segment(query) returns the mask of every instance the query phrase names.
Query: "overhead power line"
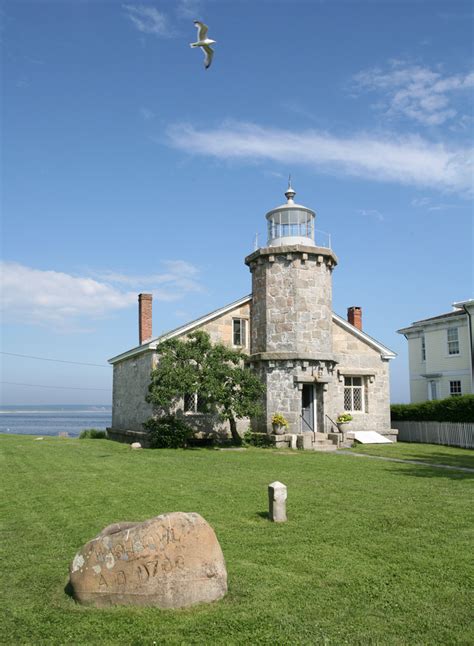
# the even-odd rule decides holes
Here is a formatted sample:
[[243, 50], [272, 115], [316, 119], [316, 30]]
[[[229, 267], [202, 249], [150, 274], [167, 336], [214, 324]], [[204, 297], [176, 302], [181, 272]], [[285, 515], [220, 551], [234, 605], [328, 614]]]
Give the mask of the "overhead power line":
[[20, 386], [35, 387], [54, 389], [84, 390], [105, 391], [110, 392], [110, 389], [101, 388], [79, 387], [55, 386], [50, 385], [34, 384], [23, 383], [4, 381], [0, 381], [0, 383], [4, 384]]
[[106, 368], [110, 368], [110, 366], [105, 364], [99, 364], [80, 362], [75, 361], [63, 360], [36, 356], [0, 351], [1, 354], [18, 357], [54, 362], [58, 362], [62, 363], [79, 365]]

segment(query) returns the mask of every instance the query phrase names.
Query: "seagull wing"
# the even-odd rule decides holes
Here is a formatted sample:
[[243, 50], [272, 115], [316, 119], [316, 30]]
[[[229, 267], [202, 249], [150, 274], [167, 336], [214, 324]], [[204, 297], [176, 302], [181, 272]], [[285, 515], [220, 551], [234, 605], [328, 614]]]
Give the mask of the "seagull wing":
[[197, 30], [197, 37], [198, 41], [202, 41], [206, 39], [208, 31], [208, 26], [203, 23], [199, 21], [194, 21], [195, 26], [196, 24]]
[[210, 67], [213, 57], [214, 53], [213, 49], [210, 46], [206, 45], [201, 47], [205, 52], [205, 59], [204, 63], [206, 69]]

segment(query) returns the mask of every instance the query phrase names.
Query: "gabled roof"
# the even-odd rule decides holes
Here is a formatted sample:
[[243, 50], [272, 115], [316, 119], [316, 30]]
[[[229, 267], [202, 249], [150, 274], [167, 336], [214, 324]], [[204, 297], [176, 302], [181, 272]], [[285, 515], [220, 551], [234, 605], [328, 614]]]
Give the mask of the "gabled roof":
[[155, 350], [158, 344], [166, 340], [177, 337], [190, 332], [208, 322], [223, 315], [236, 308], [251, 302], [253, 295], [248, 295], [227, 305], [190, 322], [184, 325], [167, 332], [127, 351], [108, 360], [109, 363], [114, 364], [116, 362], [143, 352], [149, 350]]
[[354, 326], [342, 317], [332, 312], [332, 320], [337, 323], [346, 330], [381, 353], [382, 357], [386, 359], [396, 358], [397, 354], [361, 330]]
[[[240, 306], [250, 303], [252, 299], [252, 295], [250, 294], [210, 313], [152, 339], [108, 360], [109, 363], [113, 364], [124, 359], [140, 354], [147, 351], [154, 351], [161, 342], [173, 338], [186, 334]], [[388, 348], [351, 324], [343, 318], [333, 312], [332, 319], [349, 332], [353, 334], [361, 340], [380, 352], [383, 358], [388, 359], [396, 358], [396, 354]]]
[[463, 317], [466, 315], [463, 309], [453, 311], [432, 317], [431, 317], [413, 322], [410, 326], [397, 330], [398, 333], [403, 334], [421, 329], [428, 325], [434, 324], [441, 321], [446, 320], [450, 320], [457, 317]]
[[461, 316], [465, 314], [465, 312], [461, 310], [456, 310], [458, 311], [453, 311], [425, 319], [413, 322], [412, 325], [416, 325], [426, 323], [431, 321], [435, 321], [441, 319], [454, 317], [458, 316], [462, 315]]
[[461, 316], [465, 316], [466, 312], [465, 307], [470, 308], [474, 307], [474, 299], [470, 299], [463, 301], [455, 302], [452, 304], [455, 310], [439, 315], [416, 321], [409, 326], [397, 330], [398, 333], [403, 334], [421, 328], [426, 325], [434, 324], [443, 320], [444, 319], [450, 319]]

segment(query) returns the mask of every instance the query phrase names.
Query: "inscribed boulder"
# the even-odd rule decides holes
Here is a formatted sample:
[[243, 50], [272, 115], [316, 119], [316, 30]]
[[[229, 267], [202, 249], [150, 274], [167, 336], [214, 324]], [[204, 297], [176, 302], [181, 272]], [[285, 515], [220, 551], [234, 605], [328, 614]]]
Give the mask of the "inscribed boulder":
[[211, 602], [223, 597], [227, 591], [227, 574], [223, 554], [213, 529], [198, 513], [174, 512], [158, 516], [140, 523], [118, 523], [108, 526], [95, 538], [85, 544], [75, 557], [70, 567], [70, 581], [75, 599], [82, 603], [102, 607], [113, 605], [151, 605], [163, 608], [180, 608], [204, 602]]

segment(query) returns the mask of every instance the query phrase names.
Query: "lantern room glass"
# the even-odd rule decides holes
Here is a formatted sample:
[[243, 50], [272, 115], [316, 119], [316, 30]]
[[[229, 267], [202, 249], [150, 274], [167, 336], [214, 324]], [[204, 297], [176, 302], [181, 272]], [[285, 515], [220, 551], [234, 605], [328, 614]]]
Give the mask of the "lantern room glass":
[[304, 238], [308, 244], [314, 244], [314, 214], [312, 211], [300, 208], [283, 208], [272, 211], [268, 215], [268, 244], [270, 245], [277, 240], [284, 238], [300, 239]]

